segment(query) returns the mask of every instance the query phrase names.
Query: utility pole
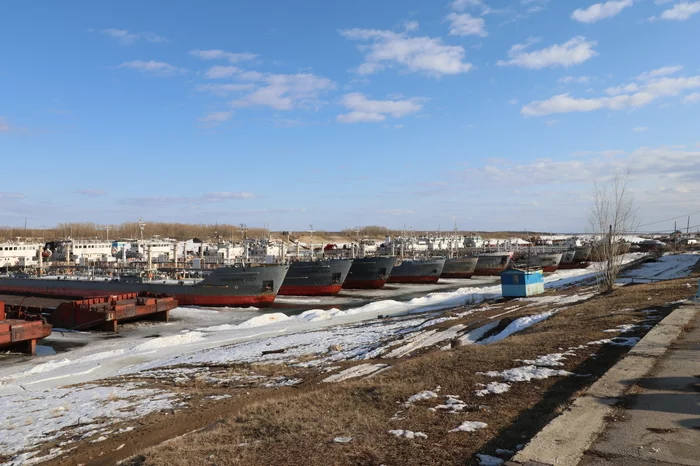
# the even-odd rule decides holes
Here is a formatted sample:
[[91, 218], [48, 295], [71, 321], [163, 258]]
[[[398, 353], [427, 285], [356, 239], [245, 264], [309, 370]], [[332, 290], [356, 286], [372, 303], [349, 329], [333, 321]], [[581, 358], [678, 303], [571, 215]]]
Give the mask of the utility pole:
[[674, 242], [674, 253], [677, 253], [677, 245], [678, 241], [677, 228], [677, 222], [674, 221], [674, 230], [673, 234]]

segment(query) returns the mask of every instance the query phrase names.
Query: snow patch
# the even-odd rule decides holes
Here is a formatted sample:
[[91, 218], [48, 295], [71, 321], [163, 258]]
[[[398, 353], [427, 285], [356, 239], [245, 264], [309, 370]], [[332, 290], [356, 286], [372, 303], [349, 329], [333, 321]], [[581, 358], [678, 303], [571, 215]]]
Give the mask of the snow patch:
[[476, 421], [465, 421], [459, 426], [449, 431], [450, 433], [457, 432], [473, 432], [480, 429], [486, 428], [487, 424], [482, 422]]
[[[479, 390], [475, 391], [475, 395], [482, 397], [491, 394], [501, 394], [507, 392], [511, 388], [510, 384], [497, 382], [493, 382], [486, 384], [484, 389]], [[478, 385], [483, 385], [482, 383]]]
[[499, 377], [509, 382], [528, 382], [534, 379], [540, 380], [555, 376], [565, 376], [572, 375], [572, 373], [564, 370], [557, 370], [549, 368], [542, 368], [531, 365], [509, 369], [502, 371], [477, 372], [477, 375], [484, 375], [490, 377]]
[[537, 315], [521, 317], [516, 319], [512, 322], [503, 330], [499, 333], [495, 335], [478, 342], [478, 344], [491, 344], [502, 340], [515, 333], [520, 332], [538, 323], [547, 319], [558, 312], [560, 310], [557, 309], [549, 311]]
[[332, 383], [337, 383], [348, 379], [366, 376], [373, 374], [390, 366], [386, 364], [361, 364], [349, 368], [325, 378], [321, 382]]
[[409, 439], [414, 439], [419, 438], [426, 439], [429, 437], [425, 433], [421, 432], [415, 432], [408, 430], [403, 430], [397, 429], [399, 430], [390, 430], [387, 432], [397, 437], [401, 437]]

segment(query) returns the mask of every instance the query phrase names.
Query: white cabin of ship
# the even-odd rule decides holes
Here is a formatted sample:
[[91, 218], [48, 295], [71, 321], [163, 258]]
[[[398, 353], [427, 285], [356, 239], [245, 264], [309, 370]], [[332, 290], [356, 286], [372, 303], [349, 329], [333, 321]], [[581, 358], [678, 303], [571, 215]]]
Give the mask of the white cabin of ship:
[[112, 253], [112, 242], [106, 242], [78, 240], [73, 240], [70, 247], [72, 256], [79, 259], [82, 258], [93, 260], [99, 260], [106, 259], [113, 256]]
[[39, 243], [9, 242], [5, 243], [0, 243], [0, 267], [10, 267], [32, 265], [38, 263], [38, 252], [44, 246]]
[[174, 246], [171, 242], [163, 240], [146, 240], [144, 241], [137, 241], [132, 243], [131, 248], [131, 253], [139, 256], [142, 258], [146, 258], [150, 250], [151, 257], [154, 258], [166, 259], [172, 257], [174, 253]]

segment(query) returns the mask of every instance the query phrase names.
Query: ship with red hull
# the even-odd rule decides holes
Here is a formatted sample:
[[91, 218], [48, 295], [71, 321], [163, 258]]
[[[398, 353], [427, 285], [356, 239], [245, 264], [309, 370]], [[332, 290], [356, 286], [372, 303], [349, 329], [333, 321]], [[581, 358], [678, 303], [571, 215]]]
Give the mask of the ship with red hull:
[[388, 283], [397, 283], [414, 284], [418, 283], [429, 284], [437, 283], [439, 279], [445, 264], [445, 258], [439, 259], [410, 259], [402, 260], [400, 264], [396, 265], [389, 276]]
[[333, 259], [331, 260], [305, 261], [292, 262], [278, 294], [283, 295], [310, 296], [332, 296], [339, 293], [351, 267], [353, 262], [351, 259]]
[[445, 262], [440, 278], [455, 278], [468, 279], [472, 277], [478, 261], [478, 257], [462, 257], [460, 258], [448, 258]]
[[391, 273], [396, 262], [396, 257], [376, 256], [354, 259], [342, 288], [347, 289], [381, 289], [385, 284]]
[[0, 278], [0, 293], [19, 294], [34, 296], [48, 296], [85, 298], [113, 294], [136, 293], [143, 292], [172, 295], [177, 299], [180, 305], [213, 306], [255, 306], [260, 307], [272, 304], [281, 286], [289, 267], [285, 265], [261, 265], [257, 266], [234, 266], [220, 267], [208, 273], [200, 280], [149, 280], [137, 275], [123, 275], [119, 278], [37, 277], [14, 277]]
[[512, 253], [506, 252], [502, 253], [487, 253], [479, 255], [476, 267], [474, 271], [474, 276], [490, 276], [499, 275], [504, 271], [509, 268], [512, 255]]

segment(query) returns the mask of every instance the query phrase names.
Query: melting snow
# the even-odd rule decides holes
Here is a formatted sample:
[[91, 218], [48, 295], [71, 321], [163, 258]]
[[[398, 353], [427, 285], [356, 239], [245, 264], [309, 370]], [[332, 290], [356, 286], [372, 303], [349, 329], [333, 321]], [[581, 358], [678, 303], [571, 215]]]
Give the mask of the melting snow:
[[366, 376], [373, 374], [390, 366], [386, 364], [361, 364], [344, 370], [336, 374], [334, 374], [322, 380], [322, 382], [330, 383], [333, 382], [340, 382], [348, 379]]
[[479, 429], [487, 428], [487, 424], [482, 422], [476, 421], [465, 421], [459, 426], [449, 431], [450, 433], [455, 432], [473, 432]]
[[557, 310], [552, 310], [536, 315], [517, 318], [512, 322], [503, 330], [499, 333], [495, 335], [478, 342], [478, 344], [488, 344], [500, 341], [515, 333], [522, 331], [535, 324], [547, 319], [559, 311]]
[[475, 391], [475, 395], [482, 397], [491, 394], [501, 394], [507, 392], [511, 388], [510, 384], [497, 382], [493, 382], [486, 384], [484, 389], [479, 390]]
[[[420, 392], [409, 397], [405, 404], [410, 404], [429, 399], [436, 398], [439, 396], [436, 392], [428, 390], [423, 390], [425, 391]], [[435, 390], [439, 392], [439, 388]]]
[[[0, 455], [11, 455], [68, 434], [72, 437], [77, 434], [85, 438], [105, 431], [107, 427], [122, 420], [142, 417], [153, 412], [178, 407], [174, 394], [152, 389], [140, 389], [136, 384], [128, 383], [120, 386], [112, 386], [108, 387], [89, 385], [81, 387], [57, 388], [44, 392], [28, 392], [0, 397], [0, 410], [3, 414], [4, 420], [3, 434], [0, 438]], [[12, 459], [9, 464], [22, 464]]]
[[421, 432], [415, 432], [408, 430], [402, 430], [389, 430], [388, 433], [398, 437], [403, 437], [408, 439], [412, 439], [419, 438], [427, 439], [429, 437], [425, 433]]
[[499, 466], [505, 463], [503, 459], [483, 454], [476, 454], [477, 458], [478, 458], [480, 466]]
[[611, 339], [603, 339], [595, 341], [589, 342], [586, 344], [591, 345], [598, 345], [607, 344], [615, 346], [627, 346], [632, 347], [636, 345], [640, 341], [640, 337], [618, 337]]
[[500, 372], [496, 371], [482, 372], [477, 372], [477, 375], [485, 375], [489, 377], [499, 377], [509, 382], [528, 382], [533, 379], [537, 379], [540, 380], [555, 376], [563, 376], [572, 375], [572, 373], [564, 370], [558, 370], [547, 368], [542, 368], [531, 365], [509, 369]]

